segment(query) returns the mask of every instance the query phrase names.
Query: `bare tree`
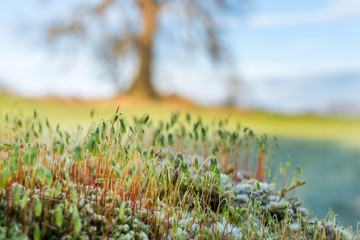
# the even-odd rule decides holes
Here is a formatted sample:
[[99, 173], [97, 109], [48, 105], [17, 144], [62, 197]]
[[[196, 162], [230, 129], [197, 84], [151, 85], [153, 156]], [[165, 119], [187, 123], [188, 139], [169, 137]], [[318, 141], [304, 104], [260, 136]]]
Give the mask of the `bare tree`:
[[97, 1], [82, 2], [67, 19], [54, 20], [50, 25], [47, 31], [48, 40], [55, 41], [62, 37], [71, 35], [78, 36], [82, 39], [101, 46], [101, 54], [107, 61], [109, 66], [115, 66], [118, 61], [130, 55], [137, 56], [137, 71], [134, 76], [134, 80], [129, 90], [129, 94], [140, 95], [145, 95], [149, 97], [157, 97], [158, 95], [153, 83], [153, 74], [155, 54], [155, 48], [160, 44], [178, 44], [191, 46], [191, 49], [201, 49], [214, 59], [219, 59], [226, 46], [221, 43], [219, 32], [223, 27], [223, 15], [230, 13], [237, 15], [242, 9], [242, 0], [99, 0]]

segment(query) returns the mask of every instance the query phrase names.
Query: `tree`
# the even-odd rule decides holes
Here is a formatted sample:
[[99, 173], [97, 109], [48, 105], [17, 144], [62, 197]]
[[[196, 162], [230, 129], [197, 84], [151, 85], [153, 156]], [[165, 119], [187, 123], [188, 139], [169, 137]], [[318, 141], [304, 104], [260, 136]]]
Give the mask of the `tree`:
[[130, 94], [154, 97], [158, 96], [153, 83], [153, 72], [156, 46], [170, 40], [166, 37], [173, 36], [172, 40], [183, 45], [190, 45], [194, 48], [204, 50], [214, 59], [220, 59], [224, 49], [219, 33], [223, 26], [222, 20], [225, 13], [231, 12], [237, 14], [241, 7], [241, 0], [100, 0], [98, 1], [85, 1], [66, 19], [56, 20], [50, 24], [47, 32], [49, 41], [57, 40], [62, 37], [72, 35], [96, 45], [96, 49], [101, 49], [99, 56], [106, 60], [108, 66], [116, 68], [118, 61], [131, 55], [136, 56], [138, 61], [137, 70], [132, 85], [129, 90]]

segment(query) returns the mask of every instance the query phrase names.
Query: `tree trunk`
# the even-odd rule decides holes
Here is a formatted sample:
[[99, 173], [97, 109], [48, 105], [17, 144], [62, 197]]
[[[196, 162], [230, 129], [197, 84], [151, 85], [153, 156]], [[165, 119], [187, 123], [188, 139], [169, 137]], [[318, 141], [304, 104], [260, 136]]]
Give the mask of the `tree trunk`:
[[156, 98], [158, 95], [153, 85], [152, 79], [153, 61], [154, 56], [153, 54], [154, 42], [154, 38], [157, 28], [157, 18], [159, 7], [157, 3], [153, 0], [144, 0], [140, 5], [143, 22], [143, 30], [138, 40], [138, 50], [139, 62], [138, 71], [129, 92], [131, 95], [144, 96], [152, 98]]

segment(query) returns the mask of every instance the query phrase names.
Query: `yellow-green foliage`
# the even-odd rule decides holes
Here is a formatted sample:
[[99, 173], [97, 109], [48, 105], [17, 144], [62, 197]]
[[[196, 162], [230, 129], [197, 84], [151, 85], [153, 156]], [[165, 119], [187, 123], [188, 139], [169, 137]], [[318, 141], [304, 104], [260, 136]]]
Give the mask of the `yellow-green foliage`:
[[154, 122], [170, 117], [170, 112], [177, 111], [188, 112], [195, 116], [202, 116], [205, 122], [209, 119], [217, 119], [221, 116], [228, 118], [232, 125], [239, 121], [245, 126], [250, 126], [255, 132], [260, 133], [274, 134], [280, 137], [310, 139], [331, 141], [349, 146], [356, 147], [360, 147], [360, 141], [357, 139], [360, 134], [360, 119], [357, 118], [351, 119], [336, 117], [324, 117], [313, 115], [288, 116], [277, 114], [272, 114], [260, 111], [227, 109], [225, 108], [204, 108], [190, 105], [183, 106], [182, 103], [169, 103], [161, 101], [157, 102], [136, 100], [132, 101], [127, 99], [124, 102], [122, 99], [110, 101], [79, 101], [72, 99], [63, 100], [54, 98], [40, 99], [27, 99], [5, 94], [0, 94], [0, 113], [4, 114], [8, 112], [25, 116], [31, 116], [35, 108], [42, 116], [46, 116], [50, 121], [58, 123], [62, 126], [62, 129], [73, 130], [79, 124], [86, 128], [89, 126], [89, 113], [92, 112], [92, 120], [97, 121], [110, 118], [117, 106], [120, 106], [120, 111], [128, 116], [140, 115], [146, 112], [150, 114]]

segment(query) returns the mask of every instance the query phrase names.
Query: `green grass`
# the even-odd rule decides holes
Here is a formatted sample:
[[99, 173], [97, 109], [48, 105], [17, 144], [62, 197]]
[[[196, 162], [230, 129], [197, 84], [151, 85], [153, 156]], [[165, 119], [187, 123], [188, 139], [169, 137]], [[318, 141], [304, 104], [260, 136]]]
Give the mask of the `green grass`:
[[0, 97], [0, 111], [3, 113], [8, 112], [21, 113], [25, 115], [31, 115], [34, 109], [51, 120], [58, 122], [63, 126], [71, 128], [79, 124], [87, 127], [89, 124], [89, 114], [93, 109], [95, 113], [93, 120], [106, 119], [110, 117], [118, 106], [120, 106], [120, 112], [129, 115], [141, 114], [146, 112], [152, 115], [154, 119], [163, 119], [170, 116], [171, 112], [181, 111], [203, 116], [205, 120], [214, 118], [227, 117], [234, 122], [241, 121], [242, 125], [249, 126], [257, 133], [264, 133], [291, 138], [310, 140], [330, 141], [347, 146], [354, 147], [360, 147], [360, 119], [354, 119], [335, 117], [324, 117], [312, 115], [288, 116], [257, 111], [242, 111], [226, 108], [204, 108], [192, 106], [188, 107], [179, 106], [175, 104], [170, 104], [155, 102], [149, 103], [138, 101], [131, 105], [124, 104], [120, 101], [103, 104], [92, 103], [84, 104], [75, 100], [71, 101], [63, 101], [54, 99], [46, 100], [26, 99], [10, 95], [1, 94]]

